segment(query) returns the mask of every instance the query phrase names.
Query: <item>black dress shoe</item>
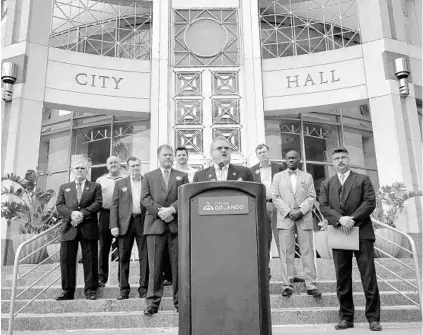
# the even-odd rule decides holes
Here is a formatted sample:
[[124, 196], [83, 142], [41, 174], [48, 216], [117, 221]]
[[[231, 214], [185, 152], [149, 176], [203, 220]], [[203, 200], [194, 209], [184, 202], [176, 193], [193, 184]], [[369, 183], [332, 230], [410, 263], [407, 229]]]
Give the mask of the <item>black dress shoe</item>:
[[382, 327], [378, 321], [372, 321], [370, 322], [369, 323], [369, 327], [371, 331], [382, 331]]
[[292, 296], [292, 289], [288, 288], [285, 288], [282, 293], [282, 296], [288, 297]]
[[341, 320], [336, 326], [335, 324], [335, 329], [338, 330], [342, 330], [355, 327], [354, 326], [354, 323], [346, 320]]
[[129, 299], [129, 296], [128, 295], [120, 294], [117, 298], [117, 300], [124, 300]]
[[72, 300], [74, 300], [74, 296], [69, 295], [62, 293], [64, 294], [62, 294], [59, 296], [55, 298], [53, 298], [57, 301]]
[[97, 298], [96, 293], [91, 293], [87, 295], [86, 296], [86, 300], [97, 300]]
[[139, 292], [139, 298], [142, 298], [140, 299], [145, 298], [146, 298], [147, 294], [147, 292], [145, 291], [141, 292]]
[[322, 294], [319, 290], [315, 289], [311, 289], [313, 290], [307, 290], [307, 294], [316, 298], [318, 298], [322, 296]]
[[158, 311], [157, 309], [150, 306], [150, 308], [149, 306], [146, 310], [145, 309], [143, 313], [145, 314], [143, 315], [150, 316], [154, 314], [159, 312]]
[[164, 286], [168, 286], [172, 285], [172, 281], [165, 279], [163, 282], [163, 284]]
[[305, 279], [300, 277], [294, 277], [293, 280], [294, 283], [300, 283], [305, 282]]

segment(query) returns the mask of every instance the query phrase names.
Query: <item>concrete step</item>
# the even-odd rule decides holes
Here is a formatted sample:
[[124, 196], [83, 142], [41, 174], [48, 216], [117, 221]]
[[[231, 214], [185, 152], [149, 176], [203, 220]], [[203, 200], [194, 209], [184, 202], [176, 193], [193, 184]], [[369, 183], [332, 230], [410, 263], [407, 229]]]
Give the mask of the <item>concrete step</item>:
[[[401, 291], [417, 291], [408, 284], [398, 279], [388, 280], [388, 284], [382, 281], [378, 282], [379, 291], [393, 291], [392, 287], [390, 285]], [[116, 285], [108, 285], [105, 287], [99, 289], [99, 295], [107, 299], [115, 299], [119, 294], [119, 287]], [[61, 294], [62, 291], [60, 286], [54, 285], [45, 290], [37, 299], [51, 299]], [[336, 281], [317, 281], [317, 287], [323, 292], [332, 293], [336, 292]], [[31, 299], [42, 291], [46, 287], [37, 285], [29, 289], [17, 299]], [[282, 292], [281, 282], [270, 281], [269, 291], [271, 295], [275, 294], [279, 296]], [[294, 283], [294, 294], [306, 293], [306, 289], [304, 283]], [[5, 300], [10, 300], [11, 288], [1, 288], [1, 298]], [[363, 288], [360, 281], [353, 281], [353, 292], [363, 292]], [[85, 298], [83, 288], [80, 284], [76, 289], [75, 296], [77, 298]], [[138, 297], [137, 289], [139, 285], [132, 285], [130, 297]], [[164, 289], [164, 296], [170, 297], [172, 290], [170, 286], [166, 286]], [[26, 287], [18, 287], [17, 294], [27, 289]], [[412, 284], [416, 285], [416, 280], [409, 280]]]
[[[135, 328], [177, 327], [178, 323], [178, 314], [173, 311], [161, 311], [157, 314], [151, 317], [145, 317], [140, 311], [123, 311], [121, 312], [89, 312], [42, 314], [21, 314], [16, 317], [14, 323], [16, 330], [32, 330], [32, 331], [60, 329], [115, 329], [126, 328], [130, 325]], [[302, 308], [294, 308], [272, 309], [272, 325], [295, 324], [311, 324], [332, 323], [339, 322], [338, 307], [311, 307], [306, 309]], [[421, 321], [420, 309], [418, 307], [406, 305], [408, 306], [387, 306], [382, 309], [381, 322], [387, 321], [392, 322], [416, 322]], [[364, 307], [356, 307], [355, 323], [366, 322], [364, 311]], [[2, 314], [2, 320], [1, 329], [7, 329], [9, 316]]]
[[[24, 313], [46, 314], [49, 313], [70, 313], [82, 311], [89, 313], [96, 312], [113, 312], [136, 311], [141, 311], [146, 308], [145, 299], [133, 298], [127, 300], [121, 301], [114, 299], [99, 298], [97, 301], [87, 301], [84, 299], [79, 299], [68, 301], [58, 302], [52, 299], [48, 299], [36, 300], [23, 310]], [[280, 295], [270, 295], [271, 309], [292, 308], [327, 307], [334, 307], [338, 306], [338, 301], [335, 293], [324, 293], [321, 298], [317, 299], [303, 293], [287, 298]], [[406, 305], [412, 305], [411, 301], [394, 291], [389, 292], [381, 292], [381, 306]], [[171, 311], [174, 310], [173, 302], [171, 297], [164, 297], [160, 306], [161, 310]], [[365, 306], [365, 298], [363, 293], [358, 292], [354, 294], [354, 300], [355, 306]], [[10, 300], [2, 300], [1, 305], [1, 313], [8, 313], [10, 308]], [[31, 300], [17, 300], [15, 306], [15, 311], [17, 311]], [[415, 301], [418, 299], [418, 294], [411, 292], [402, 292]]]
[[[48, 285], [55, 281], [60, 284], [60, 268], [53, 269], [58, 264], [46, 264], [40, 266], [27, 275], [23, 278], [18, 280], [19, 286], [30, 286], [35, 280], [39, 280], [43, 275], [47, 276], [38, 282], [38, 285]], [[384, 279], [396, 279], [400, 276], [407, 279], [415, 279], [415, 272], [412, 270], [390, 259], [377, 259], [382, 265], [376, 265], [377, 274]], [[317, 276], [317, 280], [335, 280], [336, 276], [334, 267], [333, 260], [326, 260], [318, 259]], [[271, 266], [271, 270], [272, 280], [281, 281], [280, 270], [280, 264], [279, 259], [272, 259]], [[136, 285], [139, 279], [139, 262], [131, 263], [129, 282]], [[12, 271], [9, 266], [2, 274], [2, 287], [11, 287], [13, 278]], [[112, 264], [111, 271], [109, 278], [109, 284], [118, 285], [117, 272], [117, 264]], [[83, 285], [84, 279], [82, 265], [79, 264], [77, 274], [77, 285]], [[31, 269], [34, 265], [22, 265], [19, 272], [21, 276]], [[296, 258], [296, 267], [298, 275], [302, 275], [302, 265], [300, 260]], [[360, 275], [357, 267], [355, 267], [352, 274], [353, 280], [360, 280]], [[414, 267], [412, 260], [408, 259], [400, 259], [406, 264]], [[391, 272], [382, 267], [387, 267]], [[53, 271], [49, 274], [46, 274], [50, 271]]]

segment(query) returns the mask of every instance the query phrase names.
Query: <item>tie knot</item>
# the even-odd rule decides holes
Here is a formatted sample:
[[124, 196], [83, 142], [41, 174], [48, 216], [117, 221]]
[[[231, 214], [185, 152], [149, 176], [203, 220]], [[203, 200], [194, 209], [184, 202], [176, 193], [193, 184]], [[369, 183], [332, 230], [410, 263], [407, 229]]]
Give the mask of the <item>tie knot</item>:
[[291, 171], [293, 170], [289, 170], [288, 173], [290, 175], [296, 175], [297, 173], [297, 171], [295, 170]]
[[218, 165], [221, 171], [222, 169], [223, 171], [224, 166], [225, 166], [223, 162], [220, 162]]
[[168, 172], [170, 171], [165, 169], [164, 172], [166, 174], [170, 173]]

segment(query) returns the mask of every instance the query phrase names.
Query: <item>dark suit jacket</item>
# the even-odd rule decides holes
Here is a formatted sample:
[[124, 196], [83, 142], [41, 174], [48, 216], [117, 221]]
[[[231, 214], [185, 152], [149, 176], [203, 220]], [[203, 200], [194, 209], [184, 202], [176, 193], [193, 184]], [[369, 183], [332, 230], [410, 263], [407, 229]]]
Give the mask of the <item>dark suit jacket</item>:
[[[254, 182], [254, 178], [249, 168], [246, 167], [229, 164], [227, 178], [227, 180], [232, 180], [236, 181], [241, 178], [243, 182], [244, 181], [249, 181]], [[194, 176], [193, 182], [201, 182], [217, 180], [214, 165], [210, 167], [196, 172]]]
[[[271, 162], [273, 161], [270, 162], [271, 166], [271, 175], [272, 181], [275, 174], [282, 171], [286, 169], [286, 166], [282, 164], [276, 163], [278, 162]], [[250, 168], [251, 171], [256, 182], [262, 183], [261, 182], [260, 167], [260, 163], [258, 163]]]
[[[102, 208], [102, 198], [101, 185], [87, 180], [79, 203], [77, 199], [76, 183], [74, 182], [67, 183], [60, 186], [56, 203], [56, 207], [59, 213], [62, 217], [62, 228], [61, 241], [66, 241], [75, 240], [79, 228], [84, 239], [99, 239], [99, 233], [97, 212]], [[71, 213], [74, 211], [80, 211], [83, 215], [83, 221], [76, 227], [71, 226]]]
[[320, 194], [319, 197], [320, 209], [323, 215], [332, 226], [337, 226], [340, 217], [345, 216], [352, 216], [355, 222], [355, 226], [359, 226], [359, 235], [360, 239], [375, 240], [375, 236], [370, 216], [376, 206], [375, 193], [371, 182], [368, 176], [351, 171], [344, 184], [344, 194], [342, 203], [340, 203], [339, 190], [341, 185], [337, 175], [325, 180], [321, 184]]
[[142, 184], [142, 203], [146, 208], [146, 212], [144, 224], [144, 235], [160, 235], [164, 233], [167, 225], [169, 225], [170, 232], [177, 234], [178, 228], [177, 212], [174, 215], [174, 220], [169, 223], [166, 223], [158, 217], [159, 208], [173, 206], [178, 212], [178, 187], [189, 182], [188, 178], [188, 174], [181, 171], [176, 170], [172, 168], [170, 172], [168, 188], [167, 191], [161, 170], [159, 168], [144, 175], [144, 178]]
[[[116, 181], [112, 198], [112, 205], [110, 209], [110, 228], [119, 228], [119, 235], [125, 235], [128, 229], [131, 218], [133, 201], [132, 196], [132, 190], [131, 185], [130, 176], [123, 178]], [[141, 206], [141, 215], [143, 221], [146, 210], [144, 206], [140, 202]]]

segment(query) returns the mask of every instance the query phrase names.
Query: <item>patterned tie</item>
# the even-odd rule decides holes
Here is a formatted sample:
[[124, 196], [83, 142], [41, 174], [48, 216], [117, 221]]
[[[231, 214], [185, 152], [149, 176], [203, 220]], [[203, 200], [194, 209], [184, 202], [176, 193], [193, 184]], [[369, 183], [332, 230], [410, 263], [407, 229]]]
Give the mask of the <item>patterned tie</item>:
[[342, 185], [344, 184], [344, 180], [345, 176], [344, 174], [340, 174], [339, 179], [340, 177], [340, 181]]
[[222, 162], [221, 161], [218, 165], [221, 171], [222, 170], [224, 169], [222, 168], [226, 165]]
[[76, 188], [77, 192], [77, 196], [78, 202], [80, 202], [82, 194], [82, 183], [78, 183], [76, 184], [77, 186]]
[[166, 168], [164, 171], [164, 175], [163, 176], [166, 187], [166, 189], [168, 188], [169, 178], [169, 172]]

